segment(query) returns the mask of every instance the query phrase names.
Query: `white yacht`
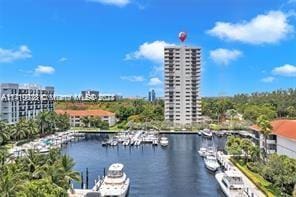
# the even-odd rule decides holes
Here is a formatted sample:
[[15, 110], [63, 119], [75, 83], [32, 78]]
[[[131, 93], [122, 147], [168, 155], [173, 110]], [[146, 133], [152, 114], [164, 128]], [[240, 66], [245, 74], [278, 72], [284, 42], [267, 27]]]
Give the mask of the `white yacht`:
[[130, 140], [128, 139], [127, 139], [123, 141], [123, 145], [126, 146], [128, 146], [130, 144]]
[[101, 197], [125, 197], [127, 196], [130, 184], [130, 180], [127, 176], [123, 171], [124, 165], [119, 163], [113, 163], [109, 168], [107, 174], [102, 181], [99, 186], [98, 190], [100, 194]]
[[205, 164], [208, 170], [209, 169], [211, 171], [215, 172], [220, 166], [218, 162], [216, 157], [212, 155], [208, 155], [210, 156], [206, 156], [204, 160], [205, 162]]
[[161, 137], [160, 140], [160, 145], [163, 146], [168, 146], [168, 138], [166, 137]]
[[208, 129], [204, 129], [202, 132], [202, 135], [205, 137], [209, 137], [209, 138], [213, 137], [213, 136], [212, 132]]
[[248, 196], [245, 192], [245, 187], [242, 176], [236, 171], [234, 170], [228, 170], [230, 171], [220, 172], [216, 173], [215, 177], [219, 184], [224, 194], [228, 197], [244, 197]]
[[117, 146], [118, 144], [119, 143], [115, 140], [113, 140], [110, 145], [113, 146]]

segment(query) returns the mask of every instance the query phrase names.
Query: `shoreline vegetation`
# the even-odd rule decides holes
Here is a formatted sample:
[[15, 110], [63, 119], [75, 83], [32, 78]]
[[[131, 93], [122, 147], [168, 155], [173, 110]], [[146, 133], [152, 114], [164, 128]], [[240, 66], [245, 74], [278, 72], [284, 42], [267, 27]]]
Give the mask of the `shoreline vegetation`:
[[8, 160], [9, 156], [8, 150], [14, 146], [24, 144], [37, 138], [41, 138], [54, 133], [66, 131], [70, 128], [68, 116], [62, 115], [58, 115], [54, 112], [45, 111], [39, 114], [36, 119], [26, 120], [21, 120], [17, 123], [13, 125], [0, 121], [0, 196], [18, 196], [22, 197], [33, 196], [39, 197], [54, 196], [67, 197], [67, 190], [70, 189], [70, 184], [72, 180], [79, 181], [80, 179], [79, 173], [73, 170], [75, 164], [72, 158], [66, 155], [62, 155], [58, 149], [51, 149], [48, 154], [42, 154], [35, 150], [29, 149], [23, 157], [18, 157], [12, 160]]
[[229, 136], [226, 143], [226, 150], [228, 154], [233, 155], [229, 160], [243, 173], [267, 196], [292, 196], [296, 182], [296, 160], [283, 155], [277, 155], [276, 153], [266, 156], [259, 148], [259, 147], [250, 140], [233, 136]]

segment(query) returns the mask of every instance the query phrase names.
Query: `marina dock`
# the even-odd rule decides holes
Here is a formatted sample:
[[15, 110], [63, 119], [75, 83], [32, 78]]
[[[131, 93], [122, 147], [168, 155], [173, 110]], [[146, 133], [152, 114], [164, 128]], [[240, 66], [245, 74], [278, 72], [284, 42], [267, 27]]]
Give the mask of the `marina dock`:
[[230, 159], [230, 155], [225, 155], [223, 152], [219, 151], [217, 153], [217, 158], [219, 162], [222, 166], [223, 168], [228, 170], [233, 169], [239, 173], [243, 178], [243, 180], [246, 186], [246, 193], [251, 197], [265, 197], [265, 196], [262, 191], [259, 190], [254, 183], [250, 181], [248, 177], [247, 177], [235, 166], [232, 163], [229, 159]]

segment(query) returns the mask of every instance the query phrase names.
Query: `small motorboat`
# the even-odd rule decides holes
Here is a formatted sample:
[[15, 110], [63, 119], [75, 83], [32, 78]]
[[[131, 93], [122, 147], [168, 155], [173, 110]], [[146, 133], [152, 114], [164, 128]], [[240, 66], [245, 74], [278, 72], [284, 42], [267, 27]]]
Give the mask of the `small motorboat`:
[[218, 162], [216, 157], [212, 155], [208, 155], [210, 156], [206, 156], [204, 160], [206, 166], [208, 170], [211, 170], [209, 171], [215, 172], [220, 166]]
[[130, 144], [130, 140], [128, 139], [126, 140], [124, 140], [123, 143], [124, 146], [128, 146]]
[[202, 135], [205, 137], [212, 138], [213, 136], [212, 132], [210, 130], [206, 129], [205, 128], [202, 132]]
[[160, 140], [160, 145], [166, 147], [164, 146], [168, 146], [168, 138], [166, 137], [161, 137]]

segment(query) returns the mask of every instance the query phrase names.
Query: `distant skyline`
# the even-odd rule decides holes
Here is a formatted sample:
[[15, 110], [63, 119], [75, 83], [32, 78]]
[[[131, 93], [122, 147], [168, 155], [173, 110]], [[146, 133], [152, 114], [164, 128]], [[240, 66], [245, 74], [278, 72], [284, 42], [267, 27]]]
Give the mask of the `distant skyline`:
[[216, 96], [291, 88], [296, 88], [296, 0], [209, 0], [205, 1], [201, 0], [77, 0], [0, 0], [0, 83], [12, 82], [19, 83], [32, 83], [44, 86], [54, 86], [58, 95], [78, 94], [81, 90], [92, 89], [108, 93], [116, 93], [125, 96], [146, 96], [149, 90], [154, 89], [159, 97], [163, 95], [163, 47], [170, 45], [179, 45], [178, 34], [182, 30], [189, 34], [185, 44], [191, 46], [200, 46], [202, 50], [202, 71], [201, 96]]

